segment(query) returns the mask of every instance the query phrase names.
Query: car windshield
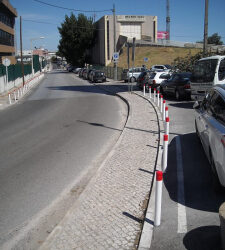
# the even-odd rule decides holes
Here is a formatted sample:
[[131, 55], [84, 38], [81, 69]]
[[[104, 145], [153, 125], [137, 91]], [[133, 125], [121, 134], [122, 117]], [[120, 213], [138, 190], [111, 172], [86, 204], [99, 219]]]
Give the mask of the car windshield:
[[218, 59], [210, 59], [206, 60], [198, 61], [194, 68], [192, 73], [191, 80], [193, 82], [199, 83], [206, 82], [211, 82], [214, 80], [215, 72], [218, 61]]

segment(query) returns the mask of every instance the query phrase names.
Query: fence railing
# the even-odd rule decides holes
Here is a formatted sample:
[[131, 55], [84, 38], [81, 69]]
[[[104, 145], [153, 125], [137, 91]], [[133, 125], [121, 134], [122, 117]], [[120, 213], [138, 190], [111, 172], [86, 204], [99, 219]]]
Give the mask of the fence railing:
[[[10, 91], [12, 88], [17, 87], [22, 83], [22, 70], [21, 63], [16, 63], [18, 64], [8, 66], [8, 79], [6, 76], [6, 68], [4, 65], [0, 64], [0, 94], [2, 94], [7, 91]], [[39, 57], [38, 55], [34, 55], [33, 57], [33, 61], [34, 73], [40, 72], [43, 68], [44, 69], [47, 64], [46, 60], [39, 61]], [[25, 80], [31, 79], [32, 75], [32, 68], [31, 64], [24, 64], [24, 72]]]

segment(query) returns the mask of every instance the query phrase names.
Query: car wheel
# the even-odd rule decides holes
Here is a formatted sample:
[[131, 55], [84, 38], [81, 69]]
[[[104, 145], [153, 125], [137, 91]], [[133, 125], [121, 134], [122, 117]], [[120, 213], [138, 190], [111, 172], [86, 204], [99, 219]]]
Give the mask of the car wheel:
[[175, 93], [176, 100], [178, 100], [178, 102], [181, 98], [179, 91], [180, 90], [176, 90]]

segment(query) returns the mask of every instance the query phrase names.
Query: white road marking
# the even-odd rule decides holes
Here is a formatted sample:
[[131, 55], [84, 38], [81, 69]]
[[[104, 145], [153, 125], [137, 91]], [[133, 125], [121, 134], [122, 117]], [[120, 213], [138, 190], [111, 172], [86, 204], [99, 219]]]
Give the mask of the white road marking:
[[186, 211], [185, 202], [184, 187], [184, 183], [183, 164], [182, 154], [181, 147], [181, 143], [180, 138], [178, 135], [176, 138], [176, 151], [177, 171], [177, 186], [178, 212], [178, 226], [177, 233], [186, 233], [187, 231], [187, 224]]

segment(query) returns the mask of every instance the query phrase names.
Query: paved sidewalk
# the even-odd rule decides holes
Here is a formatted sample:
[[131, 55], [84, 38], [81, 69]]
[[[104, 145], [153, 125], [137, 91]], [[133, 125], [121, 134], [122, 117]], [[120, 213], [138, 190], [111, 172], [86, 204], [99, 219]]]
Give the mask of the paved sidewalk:
[[112, 82], [98, 84], [109, 91], [117, 93], [129, 102], [130, 110], [130, 114], [126, 125], [119, 140], [107, 158], [97, 172], [77, 201], [67, 214], [63, 220], [53, 231], [49, 236], [40, 249], [94, 249], [98, 250], [105, 249], [136, 249], [139, 241], [152, 180], [157, 154], [159, 134], [159, 130], [157, 116], [152, 106], [144, 99], [136, 95], [127, 92], [127, 88], [122, 90], [118, 86], [124, 84]]

